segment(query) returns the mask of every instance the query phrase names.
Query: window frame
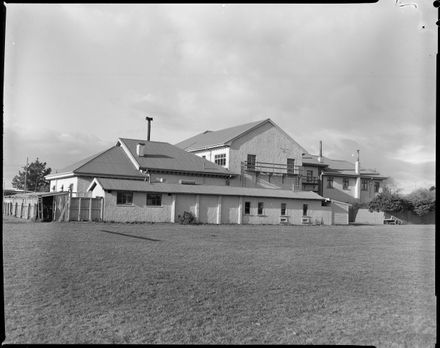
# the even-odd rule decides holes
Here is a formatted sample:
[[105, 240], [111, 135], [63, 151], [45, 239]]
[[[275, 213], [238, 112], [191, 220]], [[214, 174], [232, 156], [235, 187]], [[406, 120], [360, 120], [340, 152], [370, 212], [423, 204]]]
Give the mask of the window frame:
[[264, 202], [258, 202], [257, 209], [257, 215], [264, 215]]
[[308, 204], [304, 203], [302, 208], [303, 212], [303, 216], [309, 216], [307, 215], [308, 211]]
[[361, 179], [361, 191], [368, 191], [368, 179]]
[[287, 214], [286, 215], [287, 211], [287, 204], [285, 203], [281, 203], [280, 211], [280, 215], [282, 216], [286, 216]]
[[343, 184], [342, 186], [343, 190], [349, 190], [350, 183], [350, 179], [348, 177], [344, 177], [343, 180]]
[[214, 155], [214, 163], [221, 166], [226, 166], [226, 153], [219, 153]]
[[250, 215], [251, 209], [251, 202], [249, 201], [245, 201], [244, 208], [244, 214], [246, 215]]
[[[158, 207], [162, 206], [162, 193], [152, 192], [148, 192], [146, 195], [146, 206], [149, 207]], [[158, 202], [154, 199], [158, 197], [159, 197], [159, 204], [153, 204], [151, 203], [156, 203]], [[150, 201], [150, 205], [149, 202], [149, 198], [151, 197], [153, 196]]]
[[250, 170], [255, 170], [256, 164], [256, 155], [252, 154], [247, 154], [247, 169]]
[[332, 176], [328, 176], [327, 179], [327, 188], [333, 189], [334, 188], [333, 184], [334, 186], [334, 177]]
[[379, 181], [375, 181], [374, 184], [374, 192], [377, 193], [379, 192], [380, 188], [380, 183]]
[[[134, 196], [133, 191], [117, 191], [116, 198], [116, 205], [119, 206], [132, 206], [133, 204], [133, 200]], [[126, 198], [128, 197], [131, 197], [131, 202], [128, 202]], [[123, 197], [125, 202], [121, 203], [120, 201]]]
[[287, 168], [287, 174], [295, 174], [295, 159], [293, 158], [287, 158], [286, 164]]

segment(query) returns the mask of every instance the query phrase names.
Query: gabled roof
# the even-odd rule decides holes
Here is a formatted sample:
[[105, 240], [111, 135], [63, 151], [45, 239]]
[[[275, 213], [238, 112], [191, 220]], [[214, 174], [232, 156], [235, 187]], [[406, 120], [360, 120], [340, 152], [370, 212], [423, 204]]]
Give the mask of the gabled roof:
[[84, 175], [88, 174], [93, 176], [98, 175], [113, 175], [127, 177], [134, 177], [143, 178], [143, 176], [133, 165], [130, 161], [125, 152], [120, 146], [113, 146], [113, 147], [75, 163], [61, 170], [57, 173], [53, 173], [45, 177], [50, 180], [56, 177], [71, 173], [72, 175], [77, 174]]
[[[210, 174], [226, 176], [232, 174], [230, 171], [220, 166], [205, 159], [185, 151], [178, 147], [165, 142], [148, 141], [142, 140], [119, 138], [118, 143], [123, 147], [136, 169], [188, 172], [203, 174]], [[136, 148], [139, 143], [145, 144], [144, 149], [144, 156], [138, 156], [136, 152]]]
[[[324, 200], [324, 198], [312, 191], [296, 191], [276, 189], [253, 188], [226, 186], [202, 185], [162, 184], [164, 183], [151, 183], [135, 180], [110, 179], [104, 178], [95, 178], [94, 181], [98, 183], [104, 190], [116, 190], [142, 192], [175, 193], [190, 194], [223, 195], [241, 196], [250, 197], [262, 197], [281, 198], [305, 200]], [[89, 187], [93, 188], [93, 182]]]
[[261, 121], [256, 121], [232, 127], [215, 131], [208, 130], [185, 140], [174, 145], [183, 149], [187, 151], [191, 151], [215, 147], [223, 146], [234, 139], [267, 122], [270, 119], [266, 119]]

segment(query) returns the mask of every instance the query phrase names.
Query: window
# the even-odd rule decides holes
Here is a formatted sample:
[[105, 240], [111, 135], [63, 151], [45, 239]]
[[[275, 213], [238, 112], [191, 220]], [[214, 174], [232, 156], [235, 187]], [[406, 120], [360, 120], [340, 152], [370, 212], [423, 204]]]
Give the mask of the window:
[[256, 155], [248, 154], [247, 157], [247, 169], [250, 170], [255, 170], [256, 159]]
[[72, 193], [73, 189], [73, 184], [72, 182], [69, 186], [69, 191], [71, 191]]
[[307, 216], [308, 206], [308, 204], [303, 204], [303, 216]]
[[203, 155], [202, 158], [205, 159], [206, 159], [206, 155]]
[[258, 202], [258, 215], [262, 215], [263, 214], [264, 204], [263, 202]]
[[374, 191], [375, 193], [379, 192], [380, 186], [380, 182], [375, 182], [374, 185]]
[[117, 194], [117, 205], [132, 204], [133, 202], [133, 194], [132, 192], [122, 191], [118, 191]]
[[286, 203], [281, 203], [281, 214], [282, 216], [286, 215]]
[[306, 173], [307, 179], [312, 179], [313, 175], [313, 170], [307, 170]]
[[368, 189], [368, 180], [366, 179], [361, 179], [361, 190], [363, 191], [367, 191]]
[[226, 155], [224, 152], [223, 154], [219, 154], [215, 155], [215, 163], [221, 166], [225, 166], [226, 164]]
[[244, 212], [247, 216], [248, 215], [250, 214], [250, 210], [251, 204], [250, 202], [245, 202], [245, 207]]
[[333, 188], [333, 177], [329, 176], [327, 179], [327, 188]]
[[146, 202], [147, 206], [161, 206], [161, 202], [162, 194], [158, 193], [147, 193], [147, 200]]
[[64, 185], [61, 185], [61, 189], [60, 187], [61, 191], [64, 191]]
[[344, 190], [348, 190], [349, 188], [349, 178], [343, 178], [343, 188]]
[[295, 159], [289, 158], [287, 158], [287, 174], [295, 174], [295, 169], [294, 162], [295, 164]]

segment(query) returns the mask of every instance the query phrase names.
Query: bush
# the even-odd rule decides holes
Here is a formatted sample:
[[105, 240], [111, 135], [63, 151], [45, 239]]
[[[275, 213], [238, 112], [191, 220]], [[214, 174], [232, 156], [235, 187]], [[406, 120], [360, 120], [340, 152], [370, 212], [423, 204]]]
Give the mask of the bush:
[[195, 216], [190, 212], [185, 211], [183, 214], [183, 217], [182, 215], [178, 215], [177, 219], [178, 223], [183, 224], [195, 224], [196, 222]]

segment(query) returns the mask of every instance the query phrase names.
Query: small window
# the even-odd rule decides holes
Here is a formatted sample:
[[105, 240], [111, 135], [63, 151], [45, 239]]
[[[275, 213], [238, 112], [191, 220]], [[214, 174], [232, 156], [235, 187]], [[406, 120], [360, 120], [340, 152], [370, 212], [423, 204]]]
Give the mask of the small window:
[[203, 155], [202, 158], [205, 159], [206, 159], [206, 155]]
[[117, 192], [117, 205], [132, 204], [133, 202], [133, 193], [131, 192], [124, 191], [121, 191]]
[[333, 177], [329, 176], [327, 179], [327, 188], [333, 188]]
[[251, 203], [249, 202], [245, 202], [245, 206], [244, 213], [247, 215], [251, 214], [250, 213]]
[[286, 215], [286, 203], [281, 203], [281, 214], [282, 216]]
[[226, 164], [226, 155], [224, 152], [223, 154], [219, 154], [215, 155], [215, 160], [214, 162], [219, 165], [221, 166], [225, 166]]
[[313, 170], [307, 170], [306, 173], [306, 175], [308, 179], [312, 179], [313, 177]]
[[162, 194], [158, 193], [148, 193], [147, 196], [147, 206], [161, 206], [161, 202]]
[[344, 190], [348, 190], [349, 188], [349, 178], [343, 178], [343, 188]]
[[258, 202], [258, 215], [263, 215], [264, 205], [264, 203], [262, 202]]
[[247, 169], [250, 170], [255, 170], [256, 160], [256, 155], [250, 154], [248, 154], [247, 157]]
[[54, 184], [52, 187], [52, 191], [55, 191], [56, 190], [56, 186]]
[[375, 182], [374, 185], [374, 192], [377, 193], [379, 192], [380, 186], [380, 182]]
[[290, 174], [295, 174], [295, 167], [294, 162], [295, 164], [295, 159], [289, 158], [287, 158], [287, 173]]
[[303, 216], [307, 216], [308, 206], [308, 204], [303, 204]]
[[64, 191], [64, 185], [61, 185], [61, 186], [60, 190], [63, 191]]
[[361, 179], [361, 190], [363, 191], [367, 191], [368, 189], [368, 180], [366, 179]]
[[69, 191], [71, 191], [72, 193], [73, 189], [73, 183], [69, 185]]

